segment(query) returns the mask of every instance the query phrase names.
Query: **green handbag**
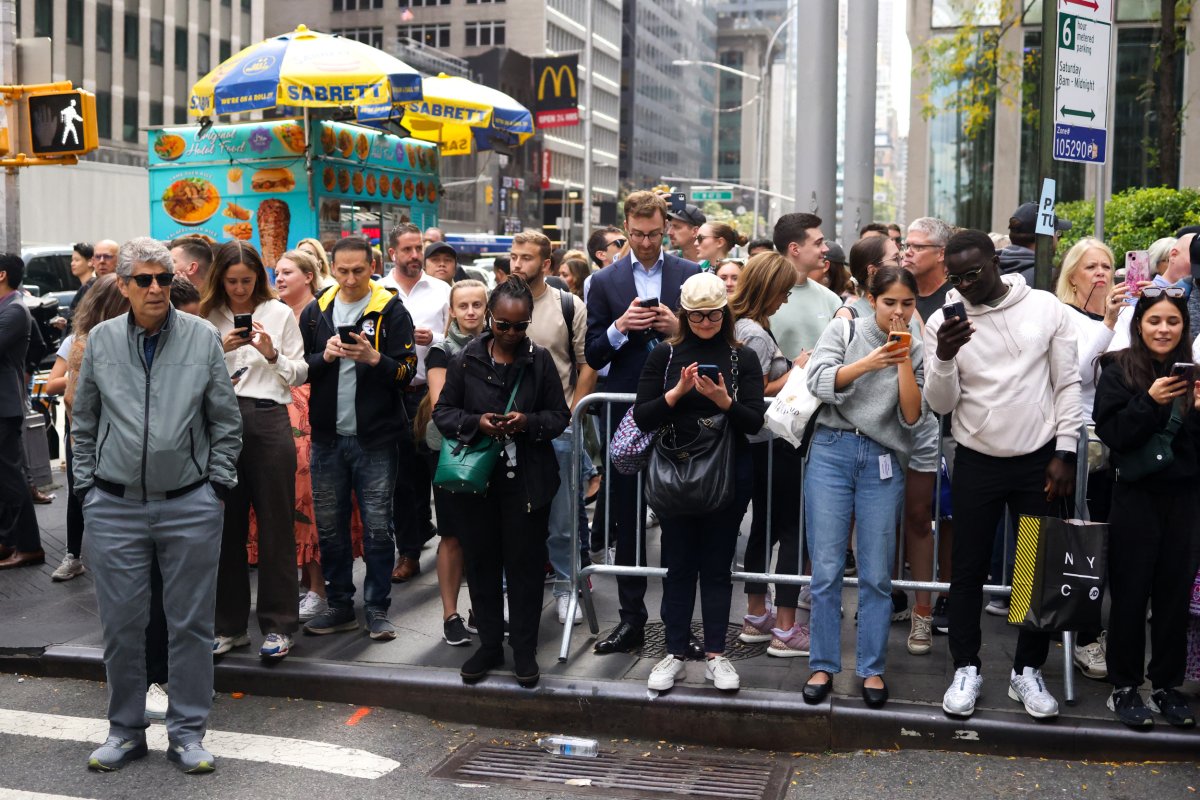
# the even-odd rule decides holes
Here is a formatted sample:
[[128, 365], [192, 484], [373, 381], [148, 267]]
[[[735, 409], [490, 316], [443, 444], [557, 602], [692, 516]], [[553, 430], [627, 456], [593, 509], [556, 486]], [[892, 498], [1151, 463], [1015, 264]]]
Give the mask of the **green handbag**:
[[[482, 435], [473, 443], [462, 442], [450, 437], [443, 438], [433, 482], [434, 486], [452, 493], [485, 494], [492, 474], [502, 449], [499, 441], [488, 435]], [[504, 413], [508, 414], [512, 409], [525, 371], [522, 367], [512, 390]]]
[[1110, 456], [1116, 467], [1116, 481], [1131, 482], [1140, 480], [1165, 469], [1172, 463], [1174, 458], [1172, 444], [1174, 438], [1183, 421], [1178, 400], [1174, 405], [1170, 419], [1164, 429], [1155, 433], [1137, 450], [1122, 454], [1113, 451]]

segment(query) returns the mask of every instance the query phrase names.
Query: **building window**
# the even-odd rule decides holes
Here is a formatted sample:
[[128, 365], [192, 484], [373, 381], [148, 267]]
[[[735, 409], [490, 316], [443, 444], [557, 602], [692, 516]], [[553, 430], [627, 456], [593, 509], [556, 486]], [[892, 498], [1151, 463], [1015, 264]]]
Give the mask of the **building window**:
[[506, 0], [466, 0], [466, 4], [470, 5], [479, 4], [487, 4], [504, 3]]
[[136, 142], [138, 139], [138, 101], [136, 96], [125, 96], [123, 104], [124, 113], [123, 126], [123, 139], [128, 142]]
[[175, 39], [175, 68], [186, 72], [188, 59], [188, 36], [186, 28], [176, 26], [174, 35]]
[[152, 126], [162, 126], [164, 123], [163, 115], [164, 109], [162, 101], [151, 101], [149, 105], [149, 124]]
[[66, 23], [67, 27], [66, 34], [68, 43], [78, 45], [83, 43], [83, 0], [68, 0], [66, 9], [67, 13], [67, 18]]
[[35, 7], [34, 28], [36, 37], [53, 37], [53, 0], [37, 0]]
[[138, 16], [133, 13], [126, 13], [124, 17], [124, 54], [127, 59], [137, 60], [139, 55], [139, 23]]
[[252, 4], [251, 0], [241, 0], [241, 10], [246, 13], [250, 13], [252, 10]]
[[354, 28], [336, 28], [331, 31], [334, 34], [366, 44], [379, 49], [383, 49], [383, 29], [380, 25], [376, 27]]
[[[1039, 165], [1039, 120], [1041, 40], [1041, 29], [1025, 31], [1022, 85], [1024, 89], [1022, 99], [1019, 198], [1020, 202], [1034, 201], [1040, 196]], [[1057, 160], [1054, 165], [1054, 175], [1057, 181], [1056, 196], [1059, 202], [1071, 201], [1084, 199], [1085, 165]]]
[[113, 14], [112, 7], [108, 5], [98, 5], [96, 11], [96, 47], [99, 52], [111, 52], [113, 35]]
[[[1159, 118], [1157, 112], [1157, 92], [1147, 90], [1157, 79], [1154, 53], [1159, 27], [1117, 28], [1113, 117], [1110, 124], [1111, 134], [1108, 141], [1112, 171], [1112, 192], [1117, 193], [1133, 187], [1178, 185], [1178, 176], [1164, 176], [1159, 167]], [[1186, 50], [1182, 47], [1177, 51], [1175, 96], [1178, 110], [1183, 95]]]
[[110, 92], [106, 91], [97, 91], [95, 95], [96, 103], [97, 133], [100, 139], [112, 139], [112, 96]]
[[150, 53], [152, 64], [160, 66], [163, 64], [164, 56], [164, 46], [165, 30], [163, 22], [158, 20], [151, 20], [150, 25]]
[[465, 46], [470, 47], [497, 46], [505, 44], [505, 21], [485, 21], [483, 22], [468, 22], [465, 26]]
[[333, 0], [333, 11], [344, 11], [379, 9], [383, 9], [383, 0]]
[[398, 32], [399, 36], [408, 38], [431, 47], [446, 48], [450, 47], [450, 26], [447, 22], [442, 24], [404, 25], [398, 26]]
[[[417, 7], [423, 7], [443, 5], [449, 5], [450, 0], [398, 0], [400, 8]], [[466, 0], [469, 4], [471, 0]]]
[[227, 60], [231, 57], [231, 44], [230, 40], [223, 39], [219, 41], [218, 52], [219, 61], [223, 62]]
[[211, 41], [208, 34], [199, 34], [197, 37], [197, 67], [198, 73], [202, 76], [208, 73], [211, 69]]

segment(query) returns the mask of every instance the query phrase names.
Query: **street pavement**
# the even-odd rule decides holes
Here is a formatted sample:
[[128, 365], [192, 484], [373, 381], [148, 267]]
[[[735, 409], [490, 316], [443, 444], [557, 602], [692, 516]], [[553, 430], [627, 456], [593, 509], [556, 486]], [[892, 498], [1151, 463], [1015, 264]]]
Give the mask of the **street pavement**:
[[[804, 706], [798, 692], [808, 674], [807, 658], [767, 658], [763, 646], [734, 645], [730, 651], [743, 681], [738, 695], [723, 695], [703, 680], [703, 666], [689, 664], [689, 679], [662, 695], [647, 692], [644, 681], [661, 651], [661, 629], [641, 654], [592, 655], [593, 637], [586, 624], [574, 627], [569, 661], [556, 660], [563, 628], [555, 619], [553, 598], [547, 586], [538, 657], [544, 680], [536, 691], [518, 689], [510, 674], [496, 673], [474, 687], [463, 687], [456, 671], [472, 650], [444, 644], [432, 545], [421, 554], [422, 574], [408, 583], [393, 586], [391, 616], [400, 634], [394, 642], [372, 643], [363, 631], [320, 637], [300, 635], [285, 663], [266, 666], [255, 656], [262, 637], [250, 619], [251, 647], [237, 650], [217, 662], [217, 690], [389, 706], [441, 720], [617, 737], [636, 735], [695, 743], [772, 749], [785, 739], [790, 750], [935, 749], [1015, 755], [1176, 759], [1195, 759], [1200, 752], [1200, 731], [1180, 732], [1161, 724], [1147, 736], [1115, 724], [1104, 705], [1109, 687], [1076, 674], [1077, 704], [1063, 706], [1059, 720], [1035, 724], [1006, 693], [1015, 634], [1001, 619], [983, 615], [985, 688], [975, 716], [968, 721], [950, 721], [940, 710], [941, 697], [953, 672], [944, 637], [936, 637], [932, 655], [915, 658], [905, 650], [908, 622], [892, 625], [887, 677], [892, 699], [883, 713], [865, 709], [853, 671], [855, 592], [846, 591], [843, 660], [848, 669], [836, 678], [832, 705]], [[102, 679], [102, 641], [89, 574], [66, 583], [52, 583], [48, 577], [63, 552], [65, 537], [65, 494], [61, 488], [54, 504], [36, 507], [48, 560], [44, 567], [0, 572], [0, 668], [34, 674]], [[615, 580], [596, 575], [593, 591], [602, 634], [617, 623]], [[1062, 645], [1055, 645], [1045, 669], [1048, 684], [1062, 700]], [[656, 622], [659, 581], [652, 578], [646, 604]], [[734, 586], [734, 620], [744, 611], [741, 586]], [[658, 564], [656, 528], [650, 529], [651, 564]], [[470, 601], [464, 586], [459, 607], [465, 613]], [[361, 587], [362, 563], [354, 571]], [[1196, 699], [1197, 685], [1184, 687]]]
[[[98, 682], [0, 675], [0, 719], [11, 721], [19, 711], [35, 721], [17, 729], [0, 725], [0, 800], [46, 800], [57, 797], [111, 800], [145, 797], [287, 800], [337, 797], [440, 800], [522, 800], [588, 797], [584, 789], [546, 782], [517, 786], [492, 785], [480, 779], [431, 777], [430, 773], [465, 746], [480, 742], [511, 748], [532, 748], [539, 733], [440, 723], [424, 717], [380, 707], [270, 697], [219, 695], [215, 700], [208, 741], [217, 756], [217, 772], [202, 776], [184, 776], [157, 751], [114, 774], [89, 773], [85, 766], [91, 742], [60, 738], [68, 719], [90, 722], [103, 740], [106, 688]], [[1012, 758], [918, 750], [817, 753], [746, 751], [694, 746], [667, 741], [612, 737], [600, 740], [601, 749], [635, 765], [649, 757], [696, 756], [717, 763], [730, 757], [784, 770], [787, 793], [766, 795], [764, 799], [821, 797], [834, 798], [912, 797], [927, 800], [975, 798], [1188, 798], [1200, 788], [1200, 764], [1129, 763]], [[280, 746], [248, 755], [216, 744], [238, 734], [249, 737], [275, 737]], [[152, 741], [163, 736], [163, 725], [154, 723], [148, 731]], [[344, 774], [370, 762], [375, 771]], [[337, 747], [337, 758], [322, 756]]]

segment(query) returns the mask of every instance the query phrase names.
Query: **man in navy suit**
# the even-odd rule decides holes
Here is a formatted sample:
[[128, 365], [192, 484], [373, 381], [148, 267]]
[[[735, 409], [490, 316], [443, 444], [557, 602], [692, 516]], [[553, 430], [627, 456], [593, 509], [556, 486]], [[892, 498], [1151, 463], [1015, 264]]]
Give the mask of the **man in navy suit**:
[[[668, 220], [668, 205], [662, 197], [648, 190], [631, 193], [625, 201], [625, 229], [630, 241], [630, 253], [592, 276], [587, 302], [588, 322], [585, 353], [588, 364], [596, 370], [609, 366], [606, 392], [635, 393], [646, 358], [658, 343], [676, 333], [679, 325], [676, 315], [682, 282], [701, 271], [696, 263], [665, 253], [662, 243]], [[608, 518], [616, 545], [616, 562], [620, 565], [646, 564], [644, 537], [638, 553], [636, 532], [637, 518], [637, 478], [614, 472], [605, 478], [610, 482], [611, 503]], [[641, 648], [647, 615], [645, 604], [646, 579], [641, 577], [617, 577], [621, 623], [594, 647], [597, 653], [625, 652]], [[630, 406], [617, 404], [612, 410], [614, 425]], [[698, 641], [692, 647], [703, 657]]]

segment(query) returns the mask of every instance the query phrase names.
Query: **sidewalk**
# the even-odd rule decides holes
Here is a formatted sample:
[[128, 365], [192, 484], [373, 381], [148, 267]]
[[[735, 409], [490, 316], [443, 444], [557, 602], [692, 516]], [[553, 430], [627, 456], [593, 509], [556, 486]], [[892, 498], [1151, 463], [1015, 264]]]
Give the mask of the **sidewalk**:
[[[798, 691], [808, 676], [807, 658], [768, 658], [764, 645], [744, 646], [735, 640], [744, 604], [741, 585], [735, 584], [729, 650], [741, 677], [741, 692], [723, 695], [704, 682], [702, 664], [689, 663], [687, 681], [658, 696], [646, 689], [645, 680], [662, 651], [662, 629], [657, 623], [658, 582], [651, 578], [647, 601], [651, 619], [643, 655], [592, 655], [593, 636], [585, 623], [575, 627], [568, 663], [556, 661], [563, 626], [558, 625], [548, 586], [538, 654], [543, 679], [536, 690], [521, 690], [510, 676], [497, 673], [473, 687], [463, 686], [457, 671], [472, 649], [450, 647], [441, 640], [441, 618], [432, 543], [421, 556], [422, 573], [409, 583], [393, 585], [391, 618], [399, 633], [395, 642], [373, 643], [363, 631], [319, 637], [297, 634], [292, 653], [283, 663], [266, 665], [256, 657], [262, 637], [250, 620], [251, 645], [218, 660], [217, 690], [387, 706], [425, 714], [436, 719], [594, 735], [629, 735], [723, 746], [812, 751], [902, 747], [1098, 759], [1194, 759], [1200, 751], [1200, 731], [1178, 731], [1160, 723], [1150, 733], [1134, 732], [1114, 722], [1105, 706], [1109, 685], [1076, 675], [1077, 704], [1063, 707], [1058, 721], [1036, 723], [1006, 693], [1015, 635], [1002, 619], [983, 615], [984, 692], [973, 718], [953, 721], [941, 712], [941, 697], [953, 673], [944, 637], [938, 636], [930, 656], [912, 657], [905, 648], [908, 622], [892, 625], [887, 676], [891, 700], [881, 712], [868, 709], [859, 698], [859, 680], [853, 675], [855, 595], [846, 590], [843, 642], [845, 672], [836, 677], [832, 702], [806, 707]], [[65, 489], [52, 505], [36, 507], [48, 561], [45, 566], [0, 572], [0, 667], [12, 671], [103, 680], [102, 640], [90, 575], [57, 585], [48, 577], [63, 555], [65, 539]], [[593, 592], [602, 635], [618, 622], [614, 578], [593, 577]], [[1062, 645], [1055, 645], [1044, 670], [1048, 684], [1062, 701]], [[657, 564], [657, 528], [650, 529], [651, 564]], [[470, 601], [464, 585], [460, 601], [464, 617]], [[356, 563], [356, 584], [361, 587], [362, 563]], [[1194, 702], [1200, 686], [1188, 684]]]

